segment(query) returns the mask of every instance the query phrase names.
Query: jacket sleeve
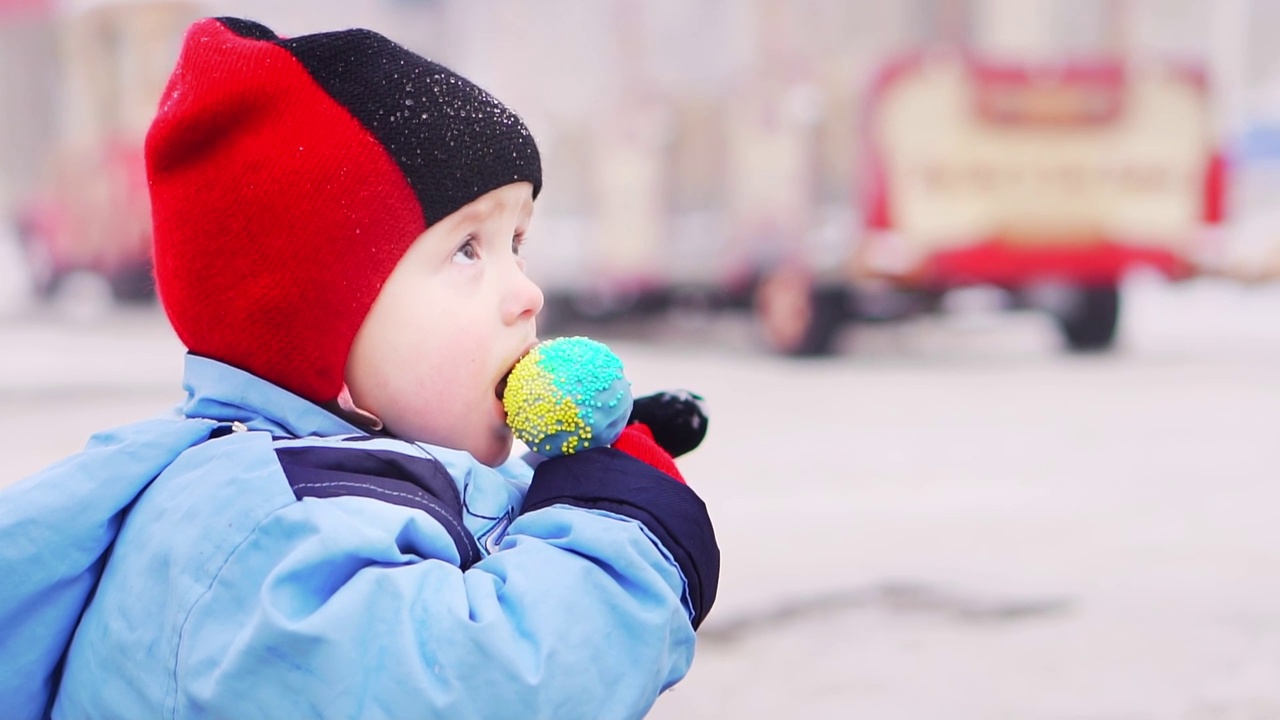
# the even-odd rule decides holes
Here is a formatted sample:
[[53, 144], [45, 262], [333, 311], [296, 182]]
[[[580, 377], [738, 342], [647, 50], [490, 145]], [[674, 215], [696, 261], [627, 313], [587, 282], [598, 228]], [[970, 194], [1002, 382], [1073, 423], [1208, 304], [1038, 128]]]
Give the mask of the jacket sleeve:
[[60, 663], [85, 607], [93, 592], [127, 509], [163, 469], [186, 448], [207, 438], [213, 422], [154, 419], [96, 434], [84, 450], [0, 492], [0, 568], [4, 569], [4, 580], [0, 582], [0, 699], [4, 718], [14, 720], [43, 717], [57, 684]]
[[688, 672], [695, 646], [694, 626], [709, 608], [718, 574], [718, 554], [706, 509], [693, 491], [621, 453], [601, 449], [542, 464], [535, 473], [522, 514], [514, 520], [498, 551], [462, 572], [451, 538], [431, 516], [363, 497], [309, 498], [275, 511], [231, 556], [185, 622], [179, 652], [177, 717], [552, 718], [559, 720], [643, 717], [659, 695]]

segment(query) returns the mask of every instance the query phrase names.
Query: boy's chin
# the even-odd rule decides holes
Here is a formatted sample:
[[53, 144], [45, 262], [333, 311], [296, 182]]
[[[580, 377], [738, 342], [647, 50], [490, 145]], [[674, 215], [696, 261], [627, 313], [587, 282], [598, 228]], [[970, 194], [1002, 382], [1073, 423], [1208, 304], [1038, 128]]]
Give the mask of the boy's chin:
[[486, 443], [486, 447], [473, 449], [471, 452], [477, 461], [489, 467], [497, 467], [505, 463], [510, 458], [514, 444], [513, 438], [509, 429], [504, 428], [505, 432], [499, 434]]

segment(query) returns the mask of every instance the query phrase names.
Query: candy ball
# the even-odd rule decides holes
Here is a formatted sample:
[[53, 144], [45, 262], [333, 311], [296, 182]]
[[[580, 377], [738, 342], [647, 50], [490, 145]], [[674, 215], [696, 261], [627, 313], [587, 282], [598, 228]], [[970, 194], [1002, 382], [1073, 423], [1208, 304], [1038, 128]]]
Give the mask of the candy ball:
[[588, 448], [606, 446], [614, 442], [625, 427], [633, 405], [630, 383], [625, 377], [621, 360], [603, 343], [584, 337], [567, 337], [549, 340], [538, 344], [515, 365], [508, 378], [502, 399], [507, 415], [507, 422], [514, 434], [534, 452], [544, 456], [566, 455]]

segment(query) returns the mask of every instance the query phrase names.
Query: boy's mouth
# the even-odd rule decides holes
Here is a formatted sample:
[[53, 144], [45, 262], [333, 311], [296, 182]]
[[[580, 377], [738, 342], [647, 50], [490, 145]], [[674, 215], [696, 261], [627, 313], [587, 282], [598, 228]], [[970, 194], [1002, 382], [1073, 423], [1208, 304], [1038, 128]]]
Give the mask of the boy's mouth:
[[503, 401], [509, 378], [517, 364], [526, 357], [537, 343], [532, 341], [524, 350], [512, 365], [501, 378], [495, 386], [495, 395], [499, 401]]
[[506, 387], [512, 370], [508, 370], [496, 385], [495, 390], [495, 395], [499, 401], [503, 401]]

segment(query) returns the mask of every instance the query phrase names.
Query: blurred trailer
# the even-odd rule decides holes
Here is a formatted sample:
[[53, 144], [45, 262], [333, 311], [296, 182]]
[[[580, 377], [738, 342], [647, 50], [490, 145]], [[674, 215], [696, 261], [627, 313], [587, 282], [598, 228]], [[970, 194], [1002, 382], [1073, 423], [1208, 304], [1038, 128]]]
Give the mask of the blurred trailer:
[[1030, 66], [991, 63], [972, 56], [919, 54], [890, 63], [877, 77], [864, 105], [861, 193], [862, 226], [838, 272], [818, 272], [797, 256], [764, 274], [753, 292], [756, 312], [768, 343], [781, 352], [800, 355], [827, 353], [846, 322], [892, 320], [939, 309], [946, 292], [971, 285], [1004, 290], [1010, 308], [1046, 309], [1056, 319], [1068, 348], [1081, 352], [1108, 349], [1115, 341], [1122, 278], [1138, 267], [1151, 268], [1173, 281], [1192, 277], [1221, 235], [1213, 230], [1223, 219], [1227, 171], [1213, 135], [1205, 76], [1198, 68], [1166, 64], [1126, 64], [1110, 61]]
[[[43, 158], [42, 151], [51, 141], [55, 102], [54, 93], [57, 60], [53, 41], [52, 0], [0, 0], [0, 96], [7, 101], [0, 115], [0, 218], [11, 218], [20, 193], [38, 172]], [[0, 238], [8, 236], [0, 229]]]
[[15, 213], [18, 234], [38, 296], [53, 296], [65, 279], [75, 273], [96, 273], [108, 282], [115, 299], [127, 303], [154, 299], [151, 265], [151, 220], [142, 144], [187, 25], [201, 14], [199, 4], [180, 0], [124, 0], [48, 5], [59, 65], [57, 84], [58, 111], [50, 149], [33, 190], [18, 202]]

